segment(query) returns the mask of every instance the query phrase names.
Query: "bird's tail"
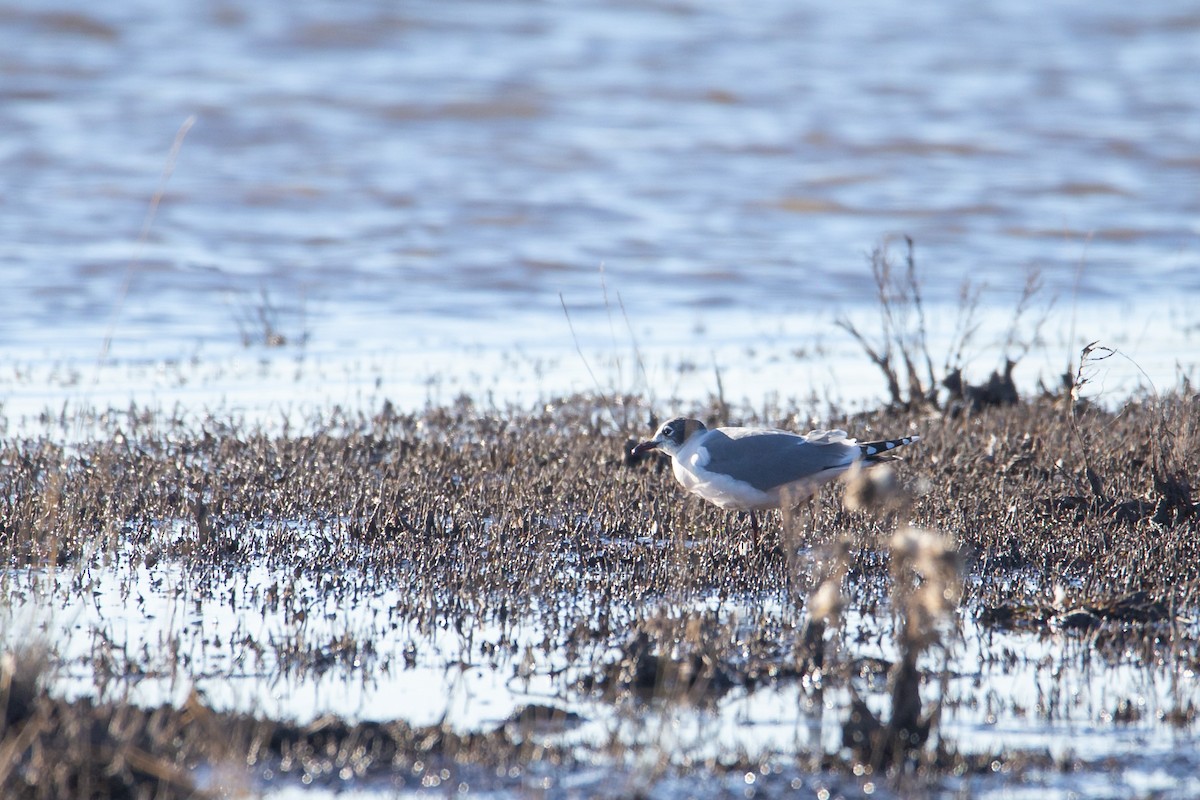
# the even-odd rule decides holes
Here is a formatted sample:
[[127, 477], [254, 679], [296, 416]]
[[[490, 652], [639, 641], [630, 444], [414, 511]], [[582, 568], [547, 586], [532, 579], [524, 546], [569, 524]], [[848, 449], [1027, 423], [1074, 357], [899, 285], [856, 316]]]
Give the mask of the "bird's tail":
[[858, 443], [864, 461], [871, 462], [876, 462], [894, 459], [889, 453], [897, 448], [919, 441], [921, 437], [917, 435], [907, 437], [869, 442], [862, 442]]

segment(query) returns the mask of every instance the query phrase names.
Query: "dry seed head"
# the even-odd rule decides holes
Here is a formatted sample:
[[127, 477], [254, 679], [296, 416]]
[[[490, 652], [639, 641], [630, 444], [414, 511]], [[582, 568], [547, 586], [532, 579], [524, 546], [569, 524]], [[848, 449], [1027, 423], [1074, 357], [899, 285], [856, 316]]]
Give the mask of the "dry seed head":
[[892, 556], [902, 566], [906, 566], [916, 571], [926, 578], [957, 576], [957, 547], [952, 538], [938, 532], [906, 526], [901, 528], [893, 535], [890, 545]]
[[954, 609], [957, 603], [957, 591], [952, 590], [940, 581], [927, 581], [917, 588], [912, 595], [911, 604], [932, 619], [945, 615]]
[[867, 468], [857, 461], [847, 472], [845, 480], [847, 485], [843, 501], [846, 508], [852, 511], [889, 511], [905, 506], [909, 499], [907, 495], [900, 487], [896, 472], [890, 465], [882, 464]]
[[915, 562], [923, 546], [922, 537], [923, 531], [909, 527], [904, 527], [897, 530], [890, 541], [890, 549], [893, 560], [907, 565]]
[[827, 578], [809, 597], [808, 606], [812, 620], [824, 620], [828, 625], [837, 625], [844, 603], [840, 587], [840, 576]]
[[939, 640], [938, 622], [952, 612], [957, 605], [961, 588], [959, 578], [958, 558], [953, 542], [950, 538], [934, 531], [906, 527], [897, 531], [891, 540], [892, 568], [896, 577], [894, 595], [897, 608], [903, 610], [902, 646], [913, 652], [919, 652]]
[[841, 582], [847, 571], [850, 563], [850, 542], [843, 538], [834, 542], [818, 555], [816, 567], [819, 575], [825, 575], [821, 582], [808, 598], [808, 609], [813, 620], [822, 620], [831, 625], [837, 624], [845, 602], [841, 589]]

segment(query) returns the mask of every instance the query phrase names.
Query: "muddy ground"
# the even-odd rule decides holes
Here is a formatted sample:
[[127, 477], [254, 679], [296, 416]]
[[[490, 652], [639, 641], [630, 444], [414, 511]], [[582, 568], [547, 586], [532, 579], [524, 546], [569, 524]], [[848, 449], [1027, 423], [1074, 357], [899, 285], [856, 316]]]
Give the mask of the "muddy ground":
[[[8, 601], [50, 572], [86, 587], [86, 576], [119, 563], [176, 564], [204, 587], [254, 564], [317, 581], [326, 597], [353, 599], [382, 588], [402, 588], [405, 601], [389, 611], [410, 626], [469, 631], [485, 622], [502, 630], [535, 621], [545, 633], [541, 647], [566, 659], [577, 676], [570, 689], [637, 716], [641, 703], [709, 703], [731, 690], [794, 681], [811, 693], [836, 685], [873, 688], [883, 705], [852, 702], [839, 709], [843, 746], [747, 759], [736, 752], [695, 763], [663, 753], [655, 777], [709, 774], [712, 797], [732, 793], [720, 776], [757, 774], [756, 790], [767, 796], [801, 787], [857, 795], [872, 780], [898, 791], [1031, 768], [1072, 770], [1038, 748], [969, 753], [939, 732], [929, 687], [941, 680], [927, 657], [957, 635], [956, 618], [984, 629], [1074, 638], [1098, 659], [1196, 674], [1200, 591], [1200, 525], [1193, 483], [1200, 474], [1200, 402], [1187, 386], [1166, 397], [1137, 398], [1110, 410], [1053, 396], [973, 410], [889, 409], [849, 417], [792, 408], [685, 408], [711, 425], [729, 422], [787, 428], [843, 427], [861, 439], [921, 433], [885, 481], [833, 487], [794, 512], [768, 515], [756, 544], [747, 517], [727, 514], [682, 494], [663, 459], [631, 460], [628, 448], [658, 422], [638, 398], [570, 397], [531, 412], [480, 407], [466, 398], [450, 407], [403, 414], [387, 405], [368, 415], [332, 410], [299, 429], [267, 431], [226, 418], [192, 419], [139, 407], [42, 419], [37, 430], [0, 441], [0, 552]], [[67, 701], [54, 692], [55, 644], [9, 632], [0, 683], [0, 794], [6, 797], [181, 797], [262, 792], [282, 778], [345, 787], [481, 787], [529, 794], [523, 775], [571, 775], [592, 767], [631, 770], [628, 749], [565, 742], [529, 733], [574, 725], [570, 704], [532, 704], [498, 726], [466, 733], [406, 723], [361, 723], [330, 716], [299, 722], [215, 709], [195, 695], [186, 704], [142, 708], [105, 696]], [[371, 670], [378, 642], [349, 640], [336, 643], [295, 641], [268, 663], [291, 670]], [[884, 620], [898, 656], [890, 663], [866, 664], [846, 656], [838, 641], [848, 613]], [[1197, 699], [1186, 692], [1162, 715], [1192, 743]], [[525, 657], [514, 636], [487, 643], [486, 657], [517, 670]], [[735, 620], [718, 610], [728, 598], [779, 611]], [[106, 680], [140, 668], [135, 657], [90, 665]], [[321, 546], [296, 547], [297, 530]], [[287, 607], [287, 588], [266, 601]], [[852, 683], [873, 669], [878, 680]], [[701, 598], [718, 611], [695, 610]]]

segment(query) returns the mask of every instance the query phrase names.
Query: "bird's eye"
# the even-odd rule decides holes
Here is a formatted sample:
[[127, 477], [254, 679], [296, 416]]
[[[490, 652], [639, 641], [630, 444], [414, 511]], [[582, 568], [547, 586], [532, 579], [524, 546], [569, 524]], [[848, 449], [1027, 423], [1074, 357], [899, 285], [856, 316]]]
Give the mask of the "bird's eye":
[[665, 436], [670, 437], [674, 435], [674, 431], [672, 425], [665, 425], [661, 433]]

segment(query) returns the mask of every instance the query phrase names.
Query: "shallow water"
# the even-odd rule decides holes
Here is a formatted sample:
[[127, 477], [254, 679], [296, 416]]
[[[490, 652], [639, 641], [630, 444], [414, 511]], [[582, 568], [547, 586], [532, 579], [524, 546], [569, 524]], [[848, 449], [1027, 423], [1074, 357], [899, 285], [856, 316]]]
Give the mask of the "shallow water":
[[[35, 639], [51, 645], [61, 666], [53, 680], [54, 693], [127, 700], [141, 705], [182, 704], [193, 690], [215, 709], [245, 711], [305, 723], [330, 713], [353, 721], [402, 719], [416, 725], [443, 724], [459, 732], [492, 730], [527, 705], [550, 705], [579, 715], [578, 722], [532, 734], [537, 740], [576, 746], [583, 757], [620, 745], [629, 784], [653, 786], [659, 797], [681, 796], [696, 790], [649, 778], [667, 763], [678, 768], [740, 753], [752, 762], [783, 765], [758, 788], [773, 797], [785, 772], [806, 786], [826, 779], [796, 771], [796, 760], [814, 752], [839, 753], [850, 696], [840, 681], [818, 690], [811, 678], [735, 687], [712, 703], [609, 701], [579, 683], [621, 656], [620, 609], [614, 609], [614, 634], [581, 655], [569, 637], [557, 640], [538, 614], [506, 620], [480, 619], [456, 629], [449, 614], [423, 623], [399, 612], [408, 593], [397, 581], [353, 575], [335, 591], [293, 564], [273, 567], [263, 558], [207, 569], [178, 563], [122, 564], [78, 572], [10, 571], [5, 580], [11, 603], [3, 612], [8, 644]], [[1144, 662], [1132, 652], [1106, 655], [1086, 635], [984, 628], [965, 607], [947, 637], [947, 683], [930, 677], [922, 691], [926, 704], [940, 697], [944, 708], [937, 736], [963, 754], [1043, 754], [1073, 770], [1056, 791], [1053, 775], [1027, 769], [1009, 779], [963, 778], [976, 794], [1004, 796], [1027, 780], [1063, 797], [1081, 791], [1111, 797], [1128, 790], [1183, 796], [1200, 789], [1200, 745], [1192, 729], [1171, 724], [1169, 714], [1200, 698], [1200, 674]], [[831, 659], [844, 665], [897, 659], [889, 615], [849, 613], [830, 643]], [[760, 597], [740, 603], [662, 598], [663, 611], [718, 609], [725, 619], [787, 619], [794, 613]], [[517, 786], [599, 791], [612, 776], [579, 769], [524, 773]], [[885, 707], [884, 675], [862, 676], [853, 683], [879, 714]], [[474, 791], [508, 793], [514, 782], [479, 776]], [[944, 664], [937, 649], [922, 658], [923, 669], [936, 676]], [[297, 564], [319, 539], [297, 538]], [[849, 780], [842, 791], [857, 795], [862, 781]], [[376, 796], [382, 787], [367, 785], [364, 796]], [[945, 778], [942, 789], [954, 792], [955, 779]], [[1118, 764], [1120, 780], [1107, 773]]]
[[[1194, 366], [1195, 300], [1200, 292], [1200, 93], [1200, 19], [1191, 3], [933, 4], [915, 8], [876, 3], [853, 10], [771, 1], [734, 9], [699, 3], [545, 2], [282, 3], [160, 5], [124, 0], [99, 6], [0, 3], [0, 168], [4, 171], [0, 335], [7, 361], [35, 373], [65, 362], [97, 393], [178, 399], [151, 381], [132, 384], [104, 366], [191, 360], [238, 362], [242, 340], [281, 335], [288, 353], [326, 366], [291, 387], [313, 394], [366, 359], [382, 369], [349, 381], [389, 380], [388, 396], [405, 405], [479, 386], [517, 400], [611, 383], [635, 389], [632, 343], [643, 349], [649, 378], [664, 396], [685, 364], [704, 378], [681, 389], [686, 400], [715, 391], [715, 369], [754, 399], [766, 391], [835, 393], [849, 401], [878, 396], [882, 386], [859, 351], [831, 328], [837, 313], [868, 314], [875, 303], [864, 254], [886, 235], [914, 236], [935, 335], [945, 337], [965, 277], [990, 287], [983, 304], [997, 314], [975, 349], [976, 381], [1001, 362], [1003, 333], [1028, 269], [1039, 268], [1057, 309], [1043, 336], [1049, 355], [1021, 367], [1023, 386], [1053, 380], [1082, 344], [1097, 339], [1126, 350], [1161, 388]], [[254, 402], [252, 384], [217, 387], [204, 401]], [[27, 399], [17, 380], [0, 384], [10, 403]], [[178, 129], [195, 117], [175, 157], [168, 156]], [[576, 354], [570, 326], [590, 359], [595, 380]], [[161, 185], [166, 192], [148, 224], [149, 199]], [[747, 369], [748, 349], [766, 363]]]

